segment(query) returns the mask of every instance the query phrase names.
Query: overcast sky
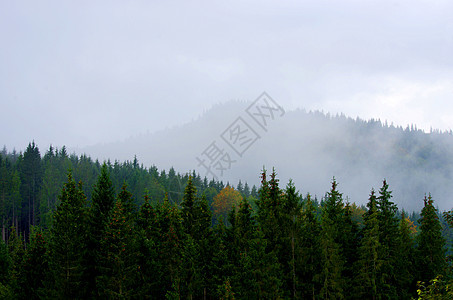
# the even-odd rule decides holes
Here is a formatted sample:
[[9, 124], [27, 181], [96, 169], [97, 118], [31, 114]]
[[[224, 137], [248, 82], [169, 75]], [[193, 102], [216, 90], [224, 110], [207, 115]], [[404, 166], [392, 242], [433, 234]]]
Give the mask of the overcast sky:
[[295, 108], [317, 109], [336, 114], [342, 112], [351, 117], [378, 118], [400, 125], [414, 123], [427, 131], [431, 127], [448, 130], [453, 128], [453, 1], [318, 1], [124, 1], [2, 1], [0, 5], [0, 143], [22, 151], [33, 138], [43, 151], [51, 144], [83, 147], [95, 143], [122, 140], [130, 136], [178, 125], [196, 118], [215, 103], [236, 99], [252, 101], [265, 90], [288, 111]]

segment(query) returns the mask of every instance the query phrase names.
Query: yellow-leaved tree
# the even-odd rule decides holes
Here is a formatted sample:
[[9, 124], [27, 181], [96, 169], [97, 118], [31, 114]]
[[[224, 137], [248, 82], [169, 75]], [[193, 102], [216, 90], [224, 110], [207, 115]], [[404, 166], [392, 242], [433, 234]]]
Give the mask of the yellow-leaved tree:
[[214, 198], [212, 203], [213, 211], [218, 219], [221, 215], [225, 221], [226, 220], [229, 212], [234, 207], [238, 208], [240, 203], [242, 199], [240, 192], [228, 185], [220, 191]]

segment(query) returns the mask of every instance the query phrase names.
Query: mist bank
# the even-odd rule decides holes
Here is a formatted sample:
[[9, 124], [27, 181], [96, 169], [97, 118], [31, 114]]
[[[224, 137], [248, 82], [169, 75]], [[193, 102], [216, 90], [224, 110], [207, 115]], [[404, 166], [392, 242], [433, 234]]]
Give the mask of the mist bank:
[[[310, 193], [320, 198], [329, 190], [331, 181], [334, 176], [339, 184], [339, 190], [348, 201], [365, 204], [372, 189], [380, 189], [383, 179], [387, 180], [393, 193], [393, 201], [401, 208], [408, 210], [421, 210], [425, 194], [430, 193], [441, 210], [451, 209], [453, 157], [453, 137], [450, 133], [434, 132], [426, 133], [412, 126], [406, 128], [389, 125], [378, 120], [351, 119], [343, 115], [332, 116], [321, 112], [309, 112], [302, 110], [287, 111], [283, 115], [277, 114], [267, 120], [267, 126], [263, 128], [245, 112], [251, 103], [234, 101], [214, 106], [198, 118], [184, 125], [134, 137], [114, 143], [96, 145], [80, 149], [70, 149], [78, 153], [84, 153], [101, 160], [129, 160], [135, 156], [145, 167], [154, 165], [164, 169], [174, 168], [181, 173], [195, 170], [201, 175], [236, 184], [240, 180], [259, 185], [259, 174], [263, 167], [270, 169], [275, 168], [283, 186], [291, 179], [302, 194]], [[246, 129], [256, 132], [247, 138], [256, 137], [245, 151], [234, 151], [235, 145], [228, 144], [228, 137], [238, 125], [238, 118], [245, 122], [237, 133]], [[207, 153], [213, 154], [213, 143], [223, 158], [223, 172], [218, 171], [219, 165], [212, 164], [210, 170], [206, 167]], [[236, 143], [241, 138], [237, 134]]]

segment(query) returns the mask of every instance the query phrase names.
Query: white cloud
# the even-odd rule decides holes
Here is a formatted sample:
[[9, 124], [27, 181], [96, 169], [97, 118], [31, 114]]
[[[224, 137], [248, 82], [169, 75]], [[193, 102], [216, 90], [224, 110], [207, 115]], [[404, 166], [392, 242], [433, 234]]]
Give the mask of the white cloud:
[[[452, 128], [451, 90], [453, 74], [453, 17], [453, 1], [346, 1], [235, 1], [226, 3], [173, 1], [164, 3], [144, 1], [52, 2], [7, 1], [0, 4], [0, 34], [2, 45], [0, 52], [0, 101], [7, 104], [0, 112], [0, 128], [13, 128], [0, 133], [0, 141], [10, 147], [24, 147], [30, 138], [30, 127], [38, 127], [32, 133], [39, 144], [72, 143], [82, 145], [99, 141], [112, 141], [142, 132], [151, 131], [189, 121], [214, 103], [238, 98], [252, 100], [265, 89], [288, 109], [302, 107], [368, 118], [381, 118], [398, 124], [417, 123], [421, 127]], [[59, 128], [40, 124], [43, 118], [52, 118]], [[31, 112], [22, 112], [15, 104], [27, 107], [37, 107]]]

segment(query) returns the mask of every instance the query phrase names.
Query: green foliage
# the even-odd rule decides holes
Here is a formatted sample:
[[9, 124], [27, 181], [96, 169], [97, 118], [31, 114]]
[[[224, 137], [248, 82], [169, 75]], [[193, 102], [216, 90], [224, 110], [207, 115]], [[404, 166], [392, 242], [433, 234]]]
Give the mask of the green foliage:
[[127, 190], [122, 189], [122, 197], [126, 196], [126, 199], [119, 199], [115, 202], [114, 207], [105, 230], [104, 236], [101, 241], [101, 246], [105, 254], [100, 257], [99, 266], [99, 275], [97, 279], [97, 288], [102, 298], [119, 299], [128, 299], [134, 296], [133, 286], [137, 278], [138, 265], [137, 264], [138, 254], [136, 248], [136, 241], [134, 225], [131, 213], [125, 209], [124, 202], [129, 203]]
[[425, 284], [424, 282], [418, 282], [417, 287], [418, 300], [436, 300], [453, 299], [453, 281], [446, 281], [442, 275], [438, 275], [437, 277], [429, 281], [429, 284]]
[[9, 253], [6, 243], [2, 240], [0, 240], [0, 284], [5, 285], [8, 283], [9, 276], [11, 263], [11, 259]]
[[101, 168], [101, 173], [95, 186], [94, 186], [91, 205], [88, 211], [87, 220], [86, 250], [84, 260], [85, 264], [86, 264], [84, 277], [86, 282], [88, 283], [87, 290], [91, 292], [96, 297], [101, 292], [98, 291], [96, 282], [99, 275], [100, 277], [100, 270], [102, 267], [101, 259], [107, 255], [106, 253], [107, 249], [102, 246], [102, 241], [105, 240], [107, 227], [111, 216], [115, 198], [113, 185], [111, 181], [107, 165], [104, 163]]
[[445, 241], [441, 235], [442, 228], [437, 214], [437, 210], [433, 205], [433, 200], [430, 194], [427, 198], [425, 195], [424, 204], [424, 208], [422, 209], [420, 223], [420, 233], [417, 237], [418, 246], [417, 249], [417, 260], [418, 278], [422, 281], [426, 282], [432, 279], [438, 275], [444, 275], [446, 270], [445, 253]]
[[23, 240], [23, 236], [17, 233], [15, 228], [13, 226], [10, 237], [8, 241], [8, 248], [10, 260], [11, 260], [9, 276], [9, 285], [16, 294], [20, 290], [19, 281], [22, 275], [22, 261], [24, 257], [25, 251]]
[[320, 289], [321, 273], [321, 248], [320, 241], [321, 225], [316, 214], [316, 208], [313, 202], [312, 202], [310, 194], [308, 194], [303, 204], [300, 221], [301, 225], [300, 233], [298, 235], [299, 241], [295, 256], [296, 272], [298, 280], [297, 285], [298, 296], [303, 299], [314, 298]]
[[219, 292], [220, 296], [221, 295], [220, 299], [223, 300], [233, 300], [236, 298], [234, 297], [235, 293], [232, 290], [231, 284], [229, 279], [226, 279]]
[[[274, 170], [267, 178], [266, 171], [261, 174], [262, 182], [260, 189], [240, 183], [237, 190], [244, 196], [230, 211], [227, 226], [221, 217], [213, 227], [211, 208], [214, 198], [226, 186], [221, 182], [203, 179], [195, 173], [179, 174], [172, 168], [168, 173], [153, 166], [146, 170], [135, 158], [132, 162], [100, 164], [86, 156], [67, 155], [65, 148], [58, 150], [51, 147], [41, 160], [40, 168], [24, 162], [38, 161], [39, 153], [36, 146], [31, 144], [27, 155], [0, 155], [0, 212], [3, 240], [10, 239], [0, 244], [0, 298], [70, 298], [106, 298], [233, 299], [310, 299], [373, 298], [408, 299], [416, 295], [416, 282], [422, 280], [428, 284], [419, 283], [419, 296], [423, 299], [431, 297], [447, 297], [452, 286], [446, 270], [444, 247], [440, 238], [442, 229], [452, 218], [447, 213], [441, 226], [430, 197], [426, 199], [419, 223], [412, 224], [418, 213], [411, 213], [410, 220], [399, 213], [385, 180], [377, 198], [373, 191], [367, 208], [344, 202], [335, 180], [321, 205], [308, 194], [303, 200], [292, 181], [282, 190]], [[24, 198], [21, 192], [31, 187], [28, 167], [43, 175], [41, 183], [34, 198]], [[75, 170], [67, 176], [66, 184], [62, 175], [69, 166]], [[86, 183], [77, 185], [73, 177]], [[17, 233], [10, 229], [11, 223], [15, 225]], [[29, 226], [35, 222], [39, 227]]]
[[324, 299], [344, 299], [344, 281], [341, 275], [344, 265], [344, 261], [341, 255], [341, 249], [339, 244], [335, 242], [335, 232], [336, 232], [334, 223], [329, 218], [325, 218], [323, 213], [321, 236], [321, 258], [322, 268], [320, 278], [322, 286], [319, 296]]
[[383, 261], [380, 249], [382, 247], [379, 238], [379, 230], [378, 212], [376, 204], [376, 198], [374, 190], [372, 189], [368, 204], [369, 209], [364, 219], [363, 237], [361, 241], [359, 252], [359, 259], [356, 264], [357, 265], [356, 284], [354, 289], [354, 293], [357, 298], [376, 299], [382, 298], [382, 291], [378, 288], [382, 281], [382, 276], [381, 269]]
[[83, 192], [81, 183], [77, 185], [72, 177], [72, 173], [69, 172], [67, 181], [64, 186], [59, 197], [60, 202], [54, 214], [53, 224], [50, 234], [50, 267], [52, 274], [52, 290], [48, 292], [58, 298], [82, 298], [85, 290], [85, 285], [82, 280], [82, 276], [84, 271], [83, 258], [84, 257], [86, 232], [85, 228], [86, 220], [86, 198]]
[[319, 296], [325, 299], [344, 299], [344, 279], [342, 275], [344, 268], [345, 261], [341, 251], [340, 236], [341, 227], [340, 226], [343, 213], [343, 207], [342, 196], [337, 189], [337, 184], [334, 177], [331, 190], [327, 195], [322, 211], [321, 228], [321, 261], [322, 267], [320, 277], [322, 287]]
[[20, 188], [21, 186], [21, 192], [23, 207], [27, 213], [27, 214], [22, 215], [21, 224], [21, 228], [25, 229], [28, 232], [30, 226], [38, 224], [37, 209], [39, 204], [38, 197], [42, 184], [42, 178], [43, 174], [39, 149], [33, 141], [28, 146], [24, 153], [20, 164], [19, 173], [21, 181]]
[[30, 238], [21, 266], [21, 275], [18, 279], [20, 288], [18, 292], [20, 298], [25, 299], [40, 299], [45, 293], [44, 288], [45, 288], [44, 284], [49, 278], [49, 261], [48, 244], [43, 232], [38, 228], [33, 227], [31, 231]]
[[384, 179], [383, 185], [379, 191], [379, 195], [377, 198], [379, 229], [379, 241], [381, 245], [379, 257], [383, 258], [380, 277], [381, 275], [382, 280], [379, 284], [379, 288], [382, 292], [383, 297], [388, 297], [393, 298], [397, 297], [397, 293], [396, 289], [397, 283], [397, 278], [399, 275], [396, 265], [398, 257], [398, 241], [399, 237], [398, 220], [396, 216], [397, 206], [391, 201], [392, 193], [389, 189], [388, 183]]
[[402, 299], [409, 299], [413, 294], [415, 283], [416, 263], [415, 259], [416, 255], [415, 250], [415, 243], [410, 226], [410, 221], [406, 218], [404, 213], [403, 213], [400, 221], [399, 228], [398, 249], [396, 267], [398, 271], [397, 284], [398, 296]]
[[182, 210], [183, 224], [187, 234], [194, 236], [196, 228], [196, 209], [197, 195], [197, 191], [193, 183], [192, 177], [190, 176], [184, 191], [184, 195], [183, 200], [181, 203]]

